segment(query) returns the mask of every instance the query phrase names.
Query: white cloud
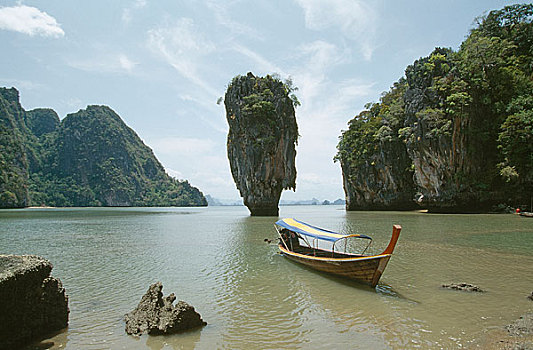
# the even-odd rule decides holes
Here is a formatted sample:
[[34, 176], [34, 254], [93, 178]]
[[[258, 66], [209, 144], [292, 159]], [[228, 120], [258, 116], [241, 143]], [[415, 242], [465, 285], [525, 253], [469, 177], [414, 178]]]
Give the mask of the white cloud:
[[22, 5], [11, 7], [0, 7], [0, 29], [14, 31], [26, 34], [32, 36], [38, 35], [48, 37], [61, 37], [65, 35], [64, 31], [60, 27], [55, 18], [40, 10], [34, 7]]
[[[246, 25], [241, 22], [232, 20], [232, 9], [230, 8], [235, 2], [224, 1], [208, 0], [206, 3], [207, 7], [211, 10], [218, 24], [226, 28], [226, 30], [237, 35], [244, 35], [257, 40], [262, 40], [262, 37], [256, 29]], [[241, 4], [236, 4], [239, 6]]]
[[131, 9], [129, 8], [127, 8], [123, 10], [122, 15], [122, 22], [127, 23], [131, 22], [132, 18]]
[[60, 103], [63, 105], [67, 106], [70, 110], [74, 111], [78, 109], [82, 109], [84, 105], [83, 104], [84, 101], [77, 97], [69, 97], [71, 98], [61, 100]]
[[368, 3], [361, 0], [294, 0], [304, 9], [306, 27], [310, 29], [319, 31], [331, 28], [338, 28], [347, 39], [357, 42], [365, 60], [370, 60], [374, 49], [373, 37], [375, 32], [377, 16], [374, 9]]
[[181, 179], [189, 179], [193, 185], [201, 189], [205, 194], [208, 193], [220, 198], [230, 197], [234, 199], [238, 197], [229, 167], [229, 162], [225, 153], [226, 151], [223, 142], [216, 142], [209, 139], [173, 137], [157, 138], [147, 143], [152, 147], [158, 159], [164, 164], [169, 164], [166, 168], [167, 173], [174, 177]]
[[322, 40], [318, 40], [313, 42], [302, 45], [299, 48], [300, 53], [309, 57], [308, 62], [311, 66], [311, 68], [316, 69], [322, 70], [326, 67], [334, 65], [342, 62], [346, 60], [345, 55], [346, 53], [341, 52], [334, 44]]
[[179, 171], [169, 168], [165, 168], [166, 173], [170, 176], [176, 179], [183, 179], [183, 174]]
[[[346, 128], [346, 123], [356, 112], [358, 100], [372, 94], [374, 83], [351, 77], [342, 77], [350, 70], [345, 69], [346, 65], [351, 65], [351, 52], [326, 41], [316, 41], [296, 47], [298, 54], [295, 60], [301, 64], [292, 69], [294, 83], [299, 89], [296, 93], [302, 104], [296, 111], [300, 135], [297, 158], [297, 192], [330, 199], [334, 197], [342, 196], [342, 179], [339, 165], [333, 163], [333, 158], [336, 153], [336, 147], [341, 130]], [[321, 164], [320, 170], [316, 169], [316, 164]], [[294, 193], [295, 198], [301, 196]]]
[[132, 73], [134, 69], [139, 63], [132, 61], [129, 57], [124, 54], [104, 54], [106, 55], [96, 56], [90, 59], [78, 60], [69, 60], [68, 65], [74, 68], [86, 71], [109, 73]]
[[297, 68], [294, 75], [295, 81], [299, 88], [299, 95], [302, 102], [313, 101], [313, 98], [321, 94], [325, 83], [328, 78], [328, 72], [332, 70], [335, 66], [345, 61], [347, 53], [341, 51], [333, 44], [322, 41], [316, 41], [308, 44], [302, 45], [298, 48], [299, 56], [296, 60], [303, 63]]
[[266, 72], [277, 73], [283, 76], [287, 76], [280, 67], [276, 66], [276, 65], [257, 53], [239, 44], [235, 44], [233, 48], [237, 52], [244, 56], [248, 57], [250, 59], [258, 66], [259, 70]]
[[[333, 82], [326, 79], [318, 83], [308, 76], [304, 76], [302, 81], [299, 76], [295, 76], [295, 80], [305, 94], [299, 95], [302, 105], [297, 111], [299, 131], [302, 136], [299, 142], [300, 147], [306, 152], [299, 152], [300, 157], [309, 157], [308, 161], [312, 162], [314, 157], [322, 157], [323, 161], [331, 163], [336, 150], [336, 146], [341, 130], [346, 128], [346, 122], [355, 115], [358, 101], [363, 97], [372, 95], [374, 84], [360, 81], [356, 79], [349, 79], [339, 82]], [[312, 85], [310, 89], [307, 85]]]
[[125, 55], [121, 54], [118, 58], [120, 66], [120, 67], [129, 72], [131, 72], [133, 69], [138, 63], [136, 63], [132, 61]]
[[136, 0], [133, 6], [135, 7], [133, 8], [139, 8], [137, 9], [143, 8], [147, 5], [147, 1], [145, 0]]
[[206, 81], [202, 79], [199, 71], [203, 64], [208, 64], [202, 60], [215, 50], [215, 45], [201, 34], [195, 25], [193, 20], [189, 18], [181, 18], [173, 25], [150, 30], [148, 33], [148, 46], [156, 53], [164, 58], [166, 62], [178, 71], [183, 76], [190, 81], [203, 89], [215, 98], [219, 94], [218, 90], [211, 87]]
[[[308, 114], [317, 118], [325, 118], [330, 121], [336, 118], [345, 119], [350, 117], [345, 115], [353, 106], [354, 99], [368, 95], [372, 92], [373, 83], [364, 82], [354, 78], [334, 79], [332, 72], [342, 65], [350, 64], [350, 50], [340, 49], [334, 44], [323, 41], [317, 41], [302, 45], [297, 48], [298, 55], [296, 60], [302, 63], [292, 71], [295, 84], [300, 88], [297, 94], [303, 106], [299, 108], [299, 113], [307, 115], [304, 120], [308, 120]], [[327, 134], [323, 130], [321, 134]]]
[[298, 178], [298, 181], [301, 182], [310, 184], [314, 185], [318, 185], [324, 182], [323, 178], [318, 174], [314, 173], [303, 173], [305, 174], [301, 174]]
[[122, 13], [122, 21], [127, 24], [127, 23], [131, 22], [132, 18], [133, 18], [132, 11], [135, 10], [144, 8], [147, 4], [147, 0], [136, 0], [131, 7], [125, 8]]
[[183, 155], [194, 158], [204, 155], [212, 150], [214, 146], [214, 142], [209, 139], [190, 138], [172, 137], [158, 139], [150, 144], [159, 153], [164, 154]]
[[38, 83], [31, 81], [18, 79], [4, 78], [0, 77], [0, 85], [3, 86], [11, 86], [15, 87], [19, 90], [23, 89], [28, 90], [44, 89], [44, 84]]

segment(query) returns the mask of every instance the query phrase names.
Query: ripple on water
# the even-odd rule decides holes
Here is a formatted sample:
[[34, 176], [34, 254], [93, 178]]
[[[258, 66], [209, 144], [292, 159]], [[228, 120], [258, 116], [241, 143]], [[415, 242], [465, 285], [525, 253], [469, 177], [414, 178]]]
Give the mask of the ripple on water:
[[[310, 207], [282, 207], [285, 216], [295, 216], [321, 226], [374, 233], [376, 251], [382, 249], [390, 238], [390, 223], [401, 223], [403, 231], [393, 257], [376, 289], [343, 282], [303, 268], [276, 254], [277, 248], [264, 242], [264, 238], [274, 238], [273, 218], [249, 218], [244, 208], [210, 208], [190, 214], [173, 214], [184, 210], [172, 208], [161, 210], [70, 210], [0, 213], [0, 245], [5, 253], [40, 254], [54, 263], [54, 276], [61, 278], [70, 298], [70, 324], [68, 330], [53, 338], [57, 349], [113, 349], [165, 349], [196, 348], [200, 349], [297, 348], [461, 348], [488, 327], [499, 327], [511, 322], [530, 306], [526, 296], [531, 293], [530, 267], [533, 263], [533, 237], [530, 223], [512, 216], [428, 215], [413, 213], [347, 213], [329, 206]], [[203, 329], [168, 337], [129, 337], [124, 332], [123, 315], [134, 308], [150, 284], [159, 280], [163, 282], [165, 295], [172, 292], [195, 307], [209, 324]], [[483, 295], [442, 290], [440, 284], [451, 282], [470, 282], [489, 291]]]

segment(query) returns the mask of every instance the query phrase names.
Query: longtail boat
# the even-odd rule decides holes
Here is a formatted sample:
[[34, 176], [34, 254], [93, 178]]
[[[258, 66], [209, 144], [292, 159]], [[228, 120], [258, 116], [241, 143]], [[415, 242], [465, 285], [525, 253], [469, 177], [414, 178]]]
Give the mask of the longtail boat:
[[[323, 272], [348, 278], [375, 287], [378, 283], [390, 259], [398, 240], [401, 229], [401, 225], [394, 225], [391, 239], [387, 247], [380, 255], [365, 255], [366, 251], [372, 242], [372, 238], [362, 234], [343, 234], [319, 228], [291, 218], [285, 218], [276, 222], [275, 227], [279, 235], [279, 250], [286, 257], [294, 261]], [[368, 240], [368, 244], [361, 253], [347, 252], [348, 242], [352, 239], [361, 239]], [[324, 243], [331, 244], [331, 249], [323, 248]]]

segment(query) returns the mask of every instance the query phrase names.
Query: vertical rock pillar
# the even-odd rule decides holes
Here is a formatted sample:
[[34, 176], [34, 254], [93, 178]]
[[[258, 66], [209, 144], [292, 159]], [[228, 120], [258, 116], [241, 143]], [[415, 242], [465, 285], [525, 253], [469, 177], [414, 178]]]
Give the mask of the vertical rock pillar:
[[298, 132], [293, 101], [289, 95], [292, 88], [279, 80], [269, 75], [265, 77], [255, 77], [251, 72], [245, 76], [238, 76], [233, 79], [226, 92], [224, 101], [229, 129], [227, 141], [227, 149], [233, 178], [244, 202], [252, 216], [277, 216], [279, 211], [278, 205], [282, 189], [295, 189], [296, 172], [295, 161]]

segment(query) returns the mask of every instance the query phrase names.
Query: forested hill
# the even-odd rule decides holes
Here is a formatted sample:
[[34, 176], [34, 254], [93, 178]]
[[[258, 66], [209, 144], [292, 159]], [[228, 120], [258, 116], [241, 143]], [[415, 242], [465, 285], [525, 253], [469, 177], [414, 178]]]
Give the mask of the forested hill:
[[403, 77], [375, 103], [368, 104], [366, 109], [349, 122], [349, 129], [342, 132], [336, 158], [341, 163], [348, 209], [408, 209], [423, 207], [436, 212], [465, 212], [493, 210], [497, 206], [529, 206], [533, 190], [533, 4], [507, 6], [478, 19], [478, 23], [457, 51], [445, 48], [436, 48], [428, 57], [420, 58], [407, 68]]
[[51, 206], [206, 206], [207, 202], [201, 192], [186, 181], [179, 181], [168, 176], [150, 148], [146, 146], [134, 131], [128, 127], [113, 110], [105, 106], [89, 106], [85, 109], [68, 115], [61, 121], [52, 109], [38, 109], [26, 111], [20, 106], [18, 90], [0, 87], [0, 207]]

